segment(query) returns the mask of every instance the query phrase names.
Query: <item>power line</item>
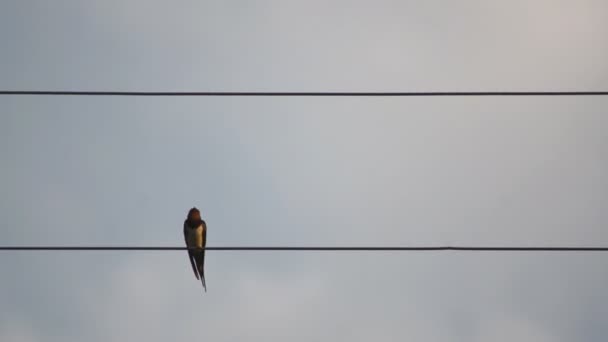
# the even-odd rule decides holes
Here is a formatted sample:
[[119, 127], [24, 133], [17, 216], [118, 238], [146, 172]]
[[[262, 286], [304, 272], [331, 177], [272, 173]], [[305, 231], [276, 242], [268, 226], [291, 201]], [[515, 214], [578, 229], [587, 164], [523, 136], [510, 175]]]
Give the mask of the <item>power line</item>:
[[411, 97], [434, 96], [507, 96], [604, 96], [608, 95], [608, 91], [478, 91], [414, 92], [272, 92], [244, 92], [222, 91], [184, 92], [150, 91], [70, 91], [60, 90], [56, 91], [38, 90], [0, 90], [0, 95], [30, 95], [34, 96], [38, 95], [57, 96], [156, 96], [188, 96], [192, 97], [197, 96], [201, 97], [224, 96], [272, 97]]
[[[608, 252], [608, 247], [534, 247], [512, 246], [503, 247], [495, 246], [338, 246], [227, 246], [219, 247], [206, 247], [205, 250], [216, 251], [476, 251], [474, 252], [485, 251], [540, 252], [542, 251], [565, 252]], [[187, 250], [187, 247], [155, 246], [0, 246], [0, 251], [166, 251]], [[190, 249], [195, 250], [198, 248], [191, 248]]]

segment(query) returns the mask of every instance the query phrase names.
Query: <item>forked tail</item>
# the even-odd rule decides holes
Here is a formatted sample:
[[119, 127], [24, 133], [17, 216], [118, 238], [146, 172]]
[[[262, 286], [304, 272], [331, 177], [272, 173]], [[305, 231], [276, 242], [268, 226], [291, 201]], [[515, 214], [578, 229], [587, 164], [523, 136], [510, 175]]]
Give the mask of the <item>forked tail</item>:
[[205, 279], [204, 274], [204, 272], [202, 272], [201, 275], [200, 279], [201, 278], [202, 285], [205, 291], [206, 292], [207, 292]]

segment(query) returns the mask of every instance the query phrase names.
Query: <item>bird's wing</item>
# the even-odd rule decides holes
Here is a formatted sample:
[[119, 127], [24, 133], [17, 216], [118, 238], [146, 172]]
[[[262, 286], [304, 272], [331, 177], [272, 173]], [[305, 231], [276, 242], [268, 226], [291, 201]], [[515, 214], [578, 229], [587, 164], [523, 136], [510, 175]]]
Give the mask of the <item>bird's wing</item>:
[[205, 249], [206, 245], [207, 229], [206, 224], [203, 220], [202, 224], [203, 228], [202, 235], [202, 245], [203, 249], [200, 254], [200, 260], [196, 262], [200, 263], [199, 264], [199, 268], [200, 278], [206, 293], [206, 283], [204, 273], [204, 269]]
[[[187, 249], [189, 259], [194, 273], [196, 278], [199, 279], [200, 279], [196, 269], [193, 250]], [[185, 223], [184, 224], [184, 236], [186, 247], [190, 247], [188, 243], [188, 236], [187, 227]]]

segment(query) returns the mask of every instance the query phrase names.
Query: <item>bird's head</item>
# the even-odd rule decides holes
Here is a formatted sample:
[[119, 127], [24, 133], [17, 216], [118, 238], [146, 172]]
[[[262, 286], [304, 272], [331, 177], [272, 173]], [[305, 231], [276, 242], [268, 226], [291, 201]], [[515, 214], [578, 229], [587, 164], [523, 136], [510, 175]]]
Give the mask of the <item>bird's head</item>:
[[193, 208], [189, 210], [187, 219], [192, 222], [200, 221], [201, 220], [201, 216], [200, 212], [197, 208], [193, 207]]

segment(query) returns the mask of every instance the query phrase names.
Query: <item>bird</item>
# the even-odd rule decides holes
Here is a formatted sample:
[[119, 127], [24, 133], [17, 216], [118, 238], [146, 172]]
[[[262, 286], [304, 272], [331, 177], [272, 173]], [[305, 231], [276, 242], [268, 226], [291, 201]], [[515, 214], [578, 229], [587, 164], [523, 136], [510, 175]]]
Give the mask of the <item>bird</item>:
[[[206, 293], [207, 291], [204, 273], [204, 266], [205, 252], [207, 229], [205, 221], [202, 220], [200, 211], [195, 206], [189, 210], [186, 220], [184, 222], [184, 237], [186, 245], [188, 248], [188, 254], [191, 265], [196, 278], [201, 281], [203, 287]], [[198, 249], [191, 249], [193, 248], [200, 248]]]

